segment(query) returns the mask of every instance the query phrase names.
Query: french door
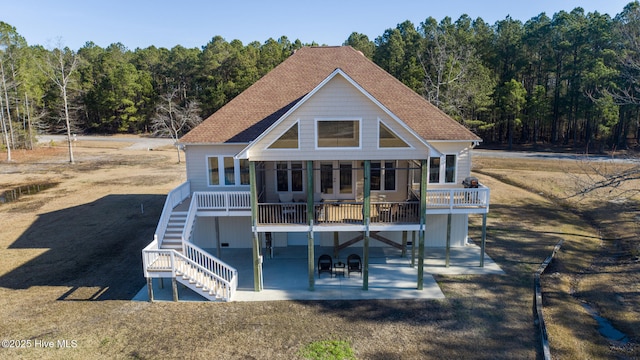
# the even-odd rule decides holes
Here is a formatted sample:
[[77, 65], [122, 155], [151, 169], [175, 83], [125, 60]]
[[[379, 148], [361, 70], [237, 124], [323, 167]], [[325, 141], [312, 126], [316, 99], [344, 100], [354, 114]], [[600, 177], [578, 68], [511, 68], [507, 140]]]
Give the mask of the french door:
[[322, 161], [320, 165], [319, 181], [315, 182], [320, 186], [316, 190], [322, 194], [322, 198], [328, 200], [351, 199], [355, 199], [355, 174], [352, 161]]

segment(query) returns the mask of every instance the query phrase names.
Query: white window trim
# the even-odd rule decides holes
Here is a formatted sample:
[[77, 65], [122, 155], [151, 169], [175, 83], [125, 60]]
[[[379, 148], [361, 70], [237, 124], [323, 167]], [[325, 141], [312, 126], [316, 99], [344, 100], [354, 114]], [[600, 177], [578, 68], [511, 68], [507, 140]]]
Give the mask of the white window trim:
[[[458, 165], [458, 159], [459, 157], [457, 153], [444, 153], [439, 157], [429, 157], [427, 164], [428, 168], [427, 177], [428, 184], [453, 184], [457, 183]], [[446, 157], [449, 155], [455, 156], [454, 173], [453, 182], [446, 182]], [[440, 158], [439, 171], [439, 178], [437, 182], [432, 182], [430, 179], [430, 175], [431, 167], [430, 169], [431, 158]]]
[[[394, 149], [403, 150], [416, 149], [411, 145], [412, 144], [399, 134], [391, 127], [384, 121], [380, 118], [378, 118], [378, 125], [376, 129], [377, 135], [377, 149], [380, 150], [385, 150]], [[382, 123], [386, 128], [390, 130], [392, 134], [393, 134], [403, 141], [403, 142], [409, 146], [405, 147], [381, 147], [380, 144], [380, 123]]]
[[[306, 176], [305, 165], [303, 161], [276, 161], [274, 163], [275, 170], [274, 173], [274, 181], [275, 189], [276, 193], [288, 193], [297, 194], [306, 193]], [[292, 172], [293, 170], [291, 164], [292, 163], [299, 163], [303, 166], [299, 169], [302, 173], [303, 182], [301, 191], [292, 191]], [[287, 166], [287, 185], [288, 191], [278, 191], [278, 171], [282, 171], [277, 169], [277, 163], [284, 163], [286, 162]]]
[[[271, 142], [264, 148], [264, 150], [273, 151], [285, 151], [300, 150], [300, 123], [299, 119], [298, 119], [281, 133]], [[272, 145], [276, 142], [287, 132], [294, 126], [297, 124], [298, 126], [298, 136], [297, 147], [295, 148], [271, 148]]]
[[[207, 187], [213, 188], [230, 187], [249, 187], [249, 184], [241, 185], [241, 178], [240, 159], [235, 159], [234, 155], [211, 155], [206, 157], [206, 167]], [[224, 158], [234, 158], [234, 180], [234, 184], [230, 185], [225, 185], [225, 177]], [[219, 185], [212, 185], [210, 182], [210, 174], [209, 159], [212, 158], [218, 158], [218, 169]]]
[[[315, 150], [340, 150], [349, 149], [353, 150], [358, 149], [362, 149], [362, 138], [363, 134], [362, 123], [362, 118], [355, 118], [343, 117], [335, 118], [314, 118], [314, 136], [315, 134], [314, 142]], [[318, 122], [322, 121], [357, 121], [358, 123], [359, 134], [358, 143], [359, 146], [355, 147], [318, 147]]]
[[[372, 189], [369, 191], [381, 193], [384, 192], [389, 193], [398, 192], [398, 177], [397, 164], [398, 164], [397, 160], [372, 160], [371, 163], [376, 162], [380, 162], [380, 185], [380, 190], [376, 190]], [[390, 190], [384, 189], [385, 181], [385, 163], [390, 161], [394, 162], [393, 163], [393, 168], [395, 171], [394, 179], [395, 185], [395, 190]], [[373, 167], [370, 168], [373, 169]]]

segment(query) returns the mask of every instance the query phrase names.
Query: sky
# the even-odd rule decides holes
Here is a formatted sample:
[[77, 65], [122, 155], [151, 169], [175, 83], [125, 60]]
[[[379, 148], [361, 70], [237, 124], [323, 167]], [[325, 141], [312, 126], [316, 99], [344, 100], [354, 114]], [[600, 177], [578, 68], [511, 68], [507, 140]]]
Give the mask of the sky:
[[131, 50], [152, 46], [170, 48], [179, 45], [189, 48], [201, 48], [215, 36], [220, 35], [228, 41], [241, 40], [245, 45], [253, 41], [264, 42], [270, 38], [277, 39], [284, 35], [291, 41], [298, 39], [303, 43], [315, 42], [321, 45], [341, 45], [353, 31], [364, 34], [372, 40], [407, 19], [417, 26], [427, 18], [432, 17], [439, 21], [448, 16], [455, 20], [465, 13], [473, 19], [480, 17], [490, 25], [509, 16], [524, 22], [544, 12], [550, 17], [562, 10], [569, 12], [577, 7], [582, 7], [586, 13], [595, 11], [615, 16], [632, 0], [412, 0], [405, 1], [389, 0], [336, 0], [308, 1], [278, 0], [274, 1], [234, 0], [218, 1], [168, 0], [101, 0], [21, 0], [8, 2], [1, 7], [0, 20], [16, 28], [17, 32], [24, 37], [29, 45], [41, 45], [51, 49], [59, 44], [77, 50], [90, 41], [103, 48], [118, 41]]

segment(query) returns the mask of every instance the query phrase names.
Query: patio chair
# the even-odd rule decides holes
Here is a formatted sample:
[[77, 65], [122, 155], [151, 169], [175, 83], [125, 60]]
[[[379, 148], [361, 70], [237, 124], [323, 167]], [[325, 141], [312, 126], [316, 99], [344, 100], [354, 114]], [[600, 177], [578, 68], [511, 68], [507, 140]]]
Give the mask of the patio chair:
[[362, 275], [362, 263], [361, 258], [359, 255], [355, 254], [350, 254], [347, 258], [347, 273], [349, 277], [351, 272], [358, 272]]
[[296, 212], [295, 204], [293, 204], [293, 194], [289, 193], [280, 193], [279, 195], [279, 199], [281, 203], [283, 203], [281, 206], [281, 212], [284, 219], [286, 219], [293, 216]]
[[333, 276], [332, 267], [333, 269], [332, 259], [330, 255], [324, 254], [318, 258], [318, 277], [320, 278], [321, 273], [326, 272], [330, 274], [330, 276]]

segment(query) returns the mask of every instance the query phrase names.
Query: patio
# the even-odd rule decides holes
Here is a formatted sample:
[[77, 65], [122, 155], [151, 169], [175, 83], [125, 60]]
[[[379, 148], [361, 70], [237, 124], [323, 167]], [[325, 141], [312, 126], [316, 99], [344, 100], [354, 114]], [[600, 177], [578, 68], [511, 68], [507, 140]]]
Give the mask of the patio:
[[[239, 282], [234, 301], [318, 300], [412, 299], [440, 299], [445, 297], [431, 274], [448, 274], [452, 275], [475, 274], [504, 274], [497, 264], [485, 253], [484, 268], [479, 267], [480, 247], [469, 243], [466, 247], [450, 249], [450, 267], [445, 267], [445, 250], [438, 248], [425, 248], [425, 254], [423, 290], [417, 290], [417, 269], [411, 266], [411, 249], [407, 250], [407, 257], [401, 257], [400, 250], [393, 248], [371, 247], [369, 255], [369, 290], [362, 290], [362, 279], [359, 273], [353, 273], [349, 276], [339, 276], [331, 277], [325, 273], [320, 277], [315, 273], [315, 287], [313, 291], [308, 290], [307, 248], [303, 246], [292, 246], [284, 248], [275, 248], [273, 258], [264, 257], [263, 266], [264, 291], [259, 292], [253, 291], [253, 273], [251, 249], [222, 249], [221, 259], [238, 270]], [[154, 301], [172, 301], [171, 281], [167, 278], [161, 288], [159, 279], [154, 279]], [[179, 285], [179, 300], [184, 301], [206, 301], [202, 297]], [[349, 253], [362, 254], [362, 247], [352, 247], [340, 253], [339, 260], [344, 262]], [[316, 261], [320, 254], [333, 254], [333, 248], [316, 246], [314, 250]], [[132, 300], [136, 301], [148, 301], [146, 284]], [[208, 249], [215, 256], [215, 250]]]

